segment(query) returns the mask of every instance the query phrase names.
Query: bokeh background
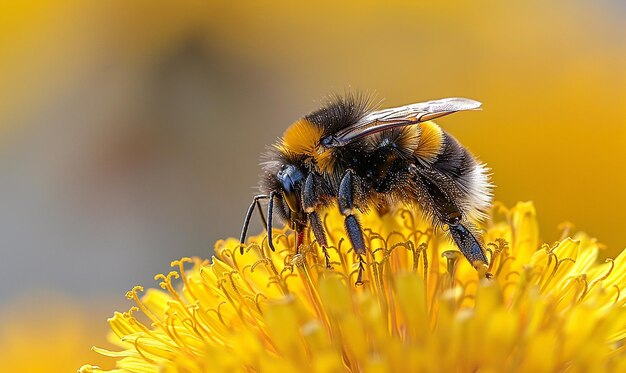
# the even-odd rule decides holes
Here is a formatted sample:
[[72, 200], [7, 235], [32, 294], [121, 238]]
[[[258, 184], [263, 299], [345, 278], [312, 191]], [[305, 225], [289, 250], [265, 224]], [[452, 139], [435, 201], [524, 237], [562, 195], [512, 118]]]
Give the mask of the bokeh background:
[[[438, 122], [492, 167], [497, 199], [509, 205], [519, 200], [535, 201], [545, 242], [558, 238], [557, 224], [568, 220], [606, 244], [606, 257], [625, 248], [626, 166], [626, 4], [618, 0], [578, 1], [385, 2], [353, 1], [319, 1], [297, 5], [293, 2], [160, 0], [55, 1], [0, 1], [0, 310], [4, 326], [0, 330], [1, 365], [33, 363], [32, 356], [51, 356], [52, 364], [30, 367], [32, 371], [72, 371], [84, 362], [100, 362], [89, 346], [103, 343], [106, 316], [130, 306], [122, 295], [135, 284], [154, 285], [153, 274], [168, 271], [170, 260], [192, 255], [208, 256], [215, 239], [238, 235], [259, 174], [258, 155], [295, 119], [317, 108], [328, 93], [360, 90], [376, 94], [388, 107], [448, 96], [466, 96], [484, 102], [484, 111], [454, 115]], [[21, 360], [16, 348], [24, 345], [32, 349]]]

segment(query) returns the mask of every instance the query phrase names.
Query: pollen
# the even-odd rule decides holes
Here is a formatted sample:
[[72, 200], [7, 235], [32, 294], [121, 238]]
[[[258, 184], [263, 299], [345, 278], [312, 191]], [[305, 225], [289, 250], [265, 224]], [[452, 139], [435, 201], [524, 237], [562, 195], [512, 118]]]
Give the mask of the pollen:
[[[448, 371], [464, 372], [487, 371], [527, 372], [536, 371], [626, 371], [626, 292], [622, 291], [626, 274], [626, 251], [606, 262], [598, 263], [599, 244], [581, 231], [552, 244], [540, 244], [534, 207], [529, 203], [521, 203], [510, 209], [501, 208], [491, 218], [485, 234], [489, 267], [476, 271], [429, 222], [407, 210], [362, 216], [367, 251], [365, 263], [361, 263], [343, 232], [343, 218], [336, 209], [323, 214], [332, 269], [327, 269], [321, 248], [308, 236], [296, 255], [294, 234], [286, 229], [274, 233], [276, 251], [270, 251], [265, 234], [252, 237], [242, 255], [236, 238], [216, 242], [213, 259], [185, 258], [172, 263], [173, 272], [155, 277], [160, 287], [146, 289], [136, 287], [126, 295], [134, 304], [128, 312], [117, 313], [109, 320], [117, 350], [94, 349], [116, 363], [113, 372], [197, 372], [216, 371], [255, 372], [266, 371], [289, 372]], [[361, 286], [355, 286], [359, 264], [366, 265]], [[85, 364], [80, 372], [105, 372], [99, 368]]]

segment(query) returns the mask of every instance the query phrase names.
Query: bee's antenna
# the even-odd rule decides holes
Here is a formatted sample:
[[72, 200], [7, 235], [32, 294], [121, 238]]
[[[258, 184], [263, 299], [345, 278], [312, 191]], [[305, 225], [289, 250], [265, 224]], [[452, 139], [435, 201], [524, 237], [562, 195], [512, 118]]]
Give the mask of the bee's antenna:
[[240, 239], [240, 253], [243, 254], [244, 247], [244, 243], [246, 238], [248, 228], [251, 218], [254, 209], [259, 200], [264, 199], [271, 198], [267, 195], [258, 195], [254, 197], [247, 211], [244, 222]]

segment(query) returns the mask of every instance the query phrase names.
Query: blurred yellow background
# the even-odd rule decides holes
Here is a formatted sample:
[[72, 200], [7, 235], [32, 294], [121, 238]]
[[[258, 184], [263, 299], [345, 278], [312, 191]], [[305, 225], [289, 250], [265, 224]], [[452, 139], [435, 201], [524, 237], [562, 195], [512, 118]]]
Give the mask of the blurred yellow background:
[[189, 255], [207, 256], [215, 239], [237, 235], [259, 175], [258, 156], [292, 121], [318, 107], [322, 98], [330, 93], [356, 89], [377, 94], [385, 107], [450, 96], [465, 96], [484, 102], [482, 112], [458, 114], [438, 122], [492, 167], [497, 199], [509, 205], [519, 200], [535, 201], [545, 241], [558, 239], [557, 225], [567, 219], [607, 245], [607, 257], [626, 247], [625, 223], [626, 191], [626, 5], [619, 1], [549, 1], [417, 2], [319, 1], [304, 5], [291, 2], [173, 1], [21, 1], [0, 1], [0, 209], [1, 267], [0, 297], [2, 306], [29, 292], [53, 291], [84, 301], [114, 294], [120, 298], [134, 283], [153, 285], [152, 274], [167, 271], [170, 260]]

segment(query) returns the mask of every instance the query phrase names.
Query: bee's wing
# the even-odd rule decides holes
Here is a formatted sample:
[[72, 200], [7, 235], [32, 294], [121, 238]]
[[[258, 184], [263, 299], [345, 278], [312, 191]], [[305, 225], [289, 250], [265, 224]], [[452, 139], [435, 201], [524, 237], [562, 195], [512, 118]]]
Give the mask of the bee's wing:
[[342, 146], [360, 138], [386, 130], [399, 127], [416, 124], [451, 114], [460, 111], [480, 109], [481, 104], [480, 102], [465, 98], [445, 98], [442, 99], [419, 103], [412, 104], [400, 107], [386, 109], [369, 113], [362, 118], [354, 125], [340, 131], [326, 141], [327, 145], [333, 147]]

